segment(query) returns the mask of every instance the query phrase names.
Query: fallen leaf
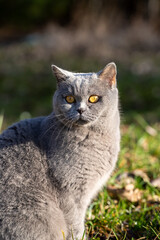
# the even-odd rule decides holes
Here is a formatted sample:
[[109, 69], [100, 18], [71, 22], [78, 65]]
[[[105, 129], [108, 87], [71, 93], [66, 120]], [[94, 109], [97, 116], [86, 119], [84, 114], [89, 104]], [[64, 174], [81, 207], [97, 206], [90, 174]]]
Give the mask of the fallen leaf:
[[108, 193], [110, 196], [111, 197], [114, 199], [119, 199], [124, 190], [123, 188], [117, 188], [114, 186], [107, 186], [107, 189]]
[[121, 199], [126, 199], [131, 202], [137, 202], [142, 199], [143, 191], [136, 188], [137, 189], [134, 189], [134, 185], [133, 184], [129, 184], [124, 187], [126, 188], [118, 188], [111, 186], [107, 186], [107, 190], [109, 195], [113, 198], [118, 199], [123, 198]]
[[131, 202], [137, 202], [142, 199], [142, 194], [144, 193], [140, 190], [136, 188], [136, 189], [128, 191], [124, 191], [122, 195], [122, 197], [123, 197], [130, 201]]
[[156, 203], [154, 202], [159, 203], [160, 203], [160, 196], [156, 195], [151, 196], [153, 195], [148, 195], [147, 200], [150, 202]]
[[160, 188], [160, 178], [159, 178], [152, 180], [151, 183], [154, 187]]
[[149, 182], [150, 180], [148, 176], [145, 172], [140, 169], [137, 169], [131, 172], [126, 172], [118, 175], [116, 179], [118, 180], [116, 181], [122, 181], [123, 179], [123, 182], [127, 183], [127, 184], [135, 182], [134, 181], [135, 177], [140, 177], [142, 178], [144, 182]]
[[125, 186], [125, 190], [128, 191], [133, 191], [134, 189], [134, 184], [128, 184]]
[[150, 180], [148, 176], [145, 172], [140, 169], [137, 169], [132, 172], [135, 176], [139, 177], [138, 176], [142, 178], [143, 180], [143, 181], [147, 182], [151, 181]]

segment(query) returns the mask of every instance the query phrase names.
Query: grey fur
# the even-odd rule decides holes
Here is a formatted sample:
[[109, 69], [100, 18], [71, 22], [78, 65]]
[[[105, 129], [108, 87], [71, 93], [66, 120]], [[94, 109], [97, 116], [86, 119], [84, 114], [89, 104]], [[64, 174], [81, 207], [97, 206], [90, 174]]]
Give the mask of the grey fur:
[[[118, 91], [115, 84], [116, 68], [115, 63], [110, 63], [101, 71], [97, 73], [74, 73], [63, 70], [52, 64], [52, 69], [57, 78], [57, 89], [54, 95], [53, 102], [53, 111], [50, 116], [21, 121], [11, 126], [0, 135], [0, 211], [0, 240], [63, 240], [62, 230], [67, 240], [71, 240], [72, 232], [75, 239], [81, 239], [84, 231], [84, 222], [86, 210], [91, 200], [107, 180], [114, 168], [116, 163], [119, 150], [120, 137], [119, 126], [120, 123], [118, 105]], [[92, 95], [96, 95], [100, 96], [98, 103], [89, 103], [88, 98]], [[72, 95], [76, 98], [74, 103], [68, 104], [64, 98], [68, 95]], [[82, 114], [77, 111], [81, 108]]]

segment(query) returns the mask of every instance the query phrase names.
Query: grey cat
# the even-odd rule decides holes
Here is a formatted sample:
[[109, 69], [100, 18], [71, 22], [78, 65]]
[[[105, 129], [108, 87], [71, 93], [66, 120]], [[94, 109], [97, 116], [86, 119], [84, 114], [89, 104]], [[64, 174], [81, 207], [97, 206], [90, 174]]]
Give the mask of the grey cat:
[[101, 71], [97, 73], [73, 73], [62, 69], [52, 64], [52, 69], [57, 79], [57, 89], [53, 98], [53, 111], [48, 117], [40, 117], [28, 120], [21, 121], [11, 126], [0, 135], [0, 232], [0, 240], [63, 240], [65, 235], [65, 240], [71, 240], [73, 235], [75, 239], [80, 240], [84, 233], [84, 222], [86, 210], [91, 200], [107, 180], [114, 169], [120, 147], [120, 133], [119, 129], [120, 121], [118, 106], [118, 91], [116, 85], [116, 64], [110, 63]]

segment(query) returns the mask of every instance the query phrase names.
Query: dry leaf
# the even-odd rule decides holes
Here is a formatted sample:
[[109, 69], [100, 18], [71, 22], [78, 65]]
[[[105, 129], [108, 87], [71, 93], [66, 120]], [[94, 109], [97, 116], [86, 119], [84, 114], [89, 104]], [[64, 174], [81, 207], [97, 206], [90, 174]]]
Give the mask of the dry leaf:
[[142, 197], [143, 191], [140, 190], [136, 188], [136, 189], [128, 191], [124, 191], [122, 195], [123, 197], [132, 202], [137, 202], [142, 199]]
[[148, 176], [145, 172], [140, 169], [137, 169], [132, 172], [135, 176], [139, 177], [138, 176], [142, 178], [143, 180], [143, 181], [147, 182], [151, 181], [150, 180]]
[[124, 190], [123, 188], [117, 188], [114, 186], [107, 186], [107, 190], [109, 195], [114, 199], [119, 199]]
[[143, 191], [140, 190], [136, 188], [137, 189], [134, 189], [134, 185], [133, 184], [129, 184], [124, 187], [126, 188], [117, 188], [112, 186], [108, 186], [107, 189], [109, 195], [113, 198], [120, 199], [118, 198], [127, 199], [127, 200], [132, 202], [136, 202], [140, 200], [141, 200], [143, 192]]
[[153, 195], [148, 195], [147, 200], [150, 202], [156, 203], [154, 202], [159, 203], [160, 203], [160, 196], [156, 195], [151, 196]]
[[159, 178], [152, 180], [151, 183], [154, 187], [160, 188], [160, 178]]
[[125, 190], [128, 191], [133, 191], [134, 189], [134, 184], [128, 184], [125, 186]]
[[[131, 202], [137, 202], [141, 200], [142, 200], [144, 191], [137, 188], [135, 188], [136, 181], [135, 177], [139, 177], [145, 182], [150, 183], [150, 179], [149, 178], [145, 172], [140, 169], [137, 169], [131, 172], [126, 172], [121, 174], [117, 176], [116, 180], [116, 184], [113, 186], [109, 186], [107, 187], [108, 193], [112, 198], [117, 199], [121, 199], [119, 198], [126, 199]], [[159, 197], [156, 195], [153, 196], [153, 197], [149, 195], [148, 197], [149, 201], [155, 202], [159, 202], [160, 197]], [[154, 179], [151, 183], [154, 186], [160, 188], [160, 178]]]
[[140, 169], [137, 169], [131, 172], [126, 172], [121, 174], [117, 176], [117, 181], [118, 181], [122, 182], [122, 179], [124, 183], [128, 184], [130, 183], [134, 183], [135, 176], [136, 177], [140, 177], [142, 178], [144, 182], [149, 182], [150, 180], [148, 176], [145, 172]]

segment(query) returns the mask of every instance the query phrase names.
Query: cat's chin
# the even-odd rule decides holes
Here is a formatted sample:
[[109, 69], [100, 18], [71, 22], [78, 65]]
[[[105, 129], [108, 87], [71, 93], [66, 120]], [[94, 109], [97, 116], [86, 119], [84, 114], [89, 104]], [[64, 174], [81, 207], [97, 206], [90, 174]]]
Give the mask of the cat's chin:
[[94, 121], [90, 121], [82, 116], [80, 116], [75, 122], [74, 124], [78, 126], [85, 126], [92, 125]]
[[83, 126], [87, 125], [87, 126], [92, 124], [94, 121], [90, 121], [83, 116], [78, 115], [73, 118], [66, 118], [68, 117], [64, 118], [66, 119], [59, 117], [56, 118], [65, 125], [70, 127], [74, 125], [75, 126]]
[[87, 121], [80, 118], [74, 123], [77, 125], [86, 125], [90, 123], [90, 122]]

